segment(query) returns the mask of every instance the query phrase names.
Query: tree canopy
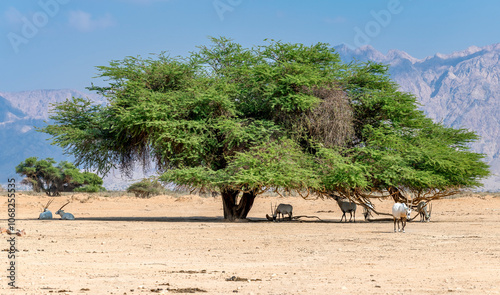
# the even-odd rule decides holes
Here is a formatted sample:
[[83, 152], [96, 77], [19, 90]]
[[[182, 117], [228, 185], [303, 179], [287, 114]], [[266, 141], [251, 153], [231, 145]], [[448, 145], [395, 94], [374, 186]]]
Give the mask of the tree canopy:
[[82, 172], [73, 164], [66, 161], [62, 161], [55, 167], [56, 161], [51, 158], [38, 160], [38, 157], [29, 157], [15, 168], [17, 173], [25, 177], [21, 183], [29, 185], [37, 192], [43, 191], [50, 196], [58, 196], [62, 192], [82, 191], [89, 192], [97, 192], [105, 189], [102, 186], [103, 182], [102, 178], [95, 174], [90, 172]]
[[387, 66], [374, 63], [343, 63], [329, 44], [319, 43], [309, 46], [270, 40], [266, 45], [246, 48], [226, 38], [211, 38], [211, 45], [201, 46], [187, 57], [171, 57], [163, 53], [149, 58], [132, 57], [111, 61], [108, 66], [98, 66], [99, 77], [106, 79], [110, 85], [89, 87], [108, 98], [107, 105], [94, 105], [89, 100], [73, 98], [55, 106], [51, 124], [40, 130], [52, 135], [54, 142], [76, 157], [77, 163], [104, 173], [115, 166], [127, 173], [137, 161], [147, 164], [153, 161], [162, 175], [160, 180], [191, 188], [216, 190], [221, 192], [225, 218], [230, 220], [246, 218], [256, 196], [266, 191], [284, 192], [295, 191], [304, 196], [339, 194], [361, 204], [368, 204], [371, 198], [392, 196], [396, 200], [405, 199], [411, 193], [416, 201], [442, 197], [463, 188], [479, 186], [481, 179], [489, 174], [488, 167], [482, 160], [484, 155], [469, 151], [468, 143], [478, 139], [476, 133], [462, 129], [453, 129], [433, 122], [420, 111], [414, 96], [398, 90], [398, 85], [390, 80]]

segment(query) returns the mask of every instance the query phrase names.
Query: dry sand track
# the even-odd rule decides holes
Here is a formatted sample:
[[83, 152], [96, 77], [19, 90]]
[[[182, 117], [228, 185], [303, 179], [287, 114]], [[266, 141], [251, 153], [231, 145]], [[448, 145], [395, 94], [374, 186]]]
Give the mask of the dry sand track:
[[[393, 222], [365, 222], [359, 210], [356, 223], [338, 223], [341, 213], [334, 201], [328, 200], [305, 201], [299, 198], [258, 197], [249, 217], [256, 222], [227, 223], [222, 221], [221, 199], [192, 196], [179, 197], [159, 196], [146, 200], [129, 197], [92, 197], [77, 195], [65, 209], [77, 216], [75, 221], [50, 220], [44, 221], [37, 220], [41, 205], [47, 202], [47, 197], [17, 194], [17, 228], [26, 229], [27, 235], [17, 238], [18, 256], [17, 283], [19, 290], [7, 289], [7, 251], [1, 254], [0, 294], [170, 294], [179, 292], [205, 294], [494, 294], [500, 293], [500, 198], [494, 196], [470, 197], [434, 201], [432, 223], [408, 222], [405, 234], [392, 232]], [[269, 213], [271, 201], [293, 204], [295, 215], [316, 215], [326, 222], [286, 222], [274, 223], [265, 221], [265, 214]], [[1, 204], [1, 226], [5, 228], [7, 200]], [[392, 203], [385, 201], [376, 204], [378, 210], [388, 212]], [[54, 212], [69, 196], [55, 200], [51, 208]], [[1, 248], [9, 248], [4, 234], [4, 244]]]

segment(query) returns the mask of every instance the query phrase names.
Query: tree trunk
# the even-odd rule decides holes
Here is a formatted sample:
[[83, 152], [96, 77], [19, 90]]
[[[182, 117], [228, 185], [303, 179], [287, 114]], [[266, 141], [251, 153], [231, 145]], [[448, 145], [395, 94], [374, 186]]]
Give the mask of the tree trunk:
[[48, 188], [49, 189], [44, 189], [45, 193], [49, 196], [60, 196], [59, 190], [58, 189], [56, 185], [55, 184], [51, 184]]
[[44, 189], [44, 185], [42, 181], [40, 179], [36, 179], [36, 190], [34, 189], [36, 192], [40, 192], [45, 191]]
[[230, 221], [235, 221], [241, 219], [246, 219], [249, 212], [253, 205], [256, 195], [254, 191], [246, 192], [244, 193], [238, 203], [236, 203], [239, 191], [234, 190], [226, 188], [221, 190], [222, 201], [223, 203], [224, 219]]
[[256, 195], [254, 191], [249, 191], [251, 192], [247, 192], [243, 193], [242, 197], [238, 205], [237, 210], [237, 211], [239, 215], [238, 219], [246, 219], [248, 214], [252, 207], [255, 199]]

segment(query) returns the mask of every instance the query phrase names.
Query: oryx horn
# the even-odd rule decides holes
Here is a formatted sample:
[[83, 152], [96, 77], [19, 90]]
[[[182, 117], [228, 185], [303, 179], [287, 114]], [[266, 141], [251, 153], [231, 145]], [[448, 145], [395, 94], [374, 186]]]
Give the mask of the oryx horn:
[[67, 205], [71, 202], [69, 200], [67, 203], [62, 206], [59, 210], [61, 210]]
[[45, 207], [43, 208], [44, 212], [47, 208], [48, 210], [48, 208], [53, 201], [55, 199], [50, 199], [47, 203]]

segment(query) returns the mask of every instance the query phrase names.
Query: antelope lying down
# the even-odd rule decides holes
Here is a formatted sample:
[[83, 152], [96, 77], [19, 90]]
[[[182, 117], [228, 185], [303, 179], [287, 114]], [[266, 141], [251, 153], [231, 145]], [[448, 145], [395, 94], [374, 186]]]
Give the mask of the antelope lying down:
[[62, 209], [71, 202], [68, 202], [62, 206], [55, 214], [60, 215], [62, 220], [74, 220], [75, 218], [73, 214], [64, 212]]
[[398, 231], [401, 231], [399, 227], [399, 223], [401, 220], [402, 226], [402, 230], [403, 234], [405, 231], [404, 229], [406, 225], [407, 220], [410, 219], [411, 209], [406, 204], [400, 203], [395, 203], [392, 208], [392, 212], [394, 219], [394, 232], [396, 232], [396, 222], [398, 225]]
[[41, 212], [38, 219], [51, 219], [53, 218], [52, 213], [48, 208], [52, 202], [54, 200], [52, 199], [50, 200], [49, 200], [43, 209], [43, 212]]

